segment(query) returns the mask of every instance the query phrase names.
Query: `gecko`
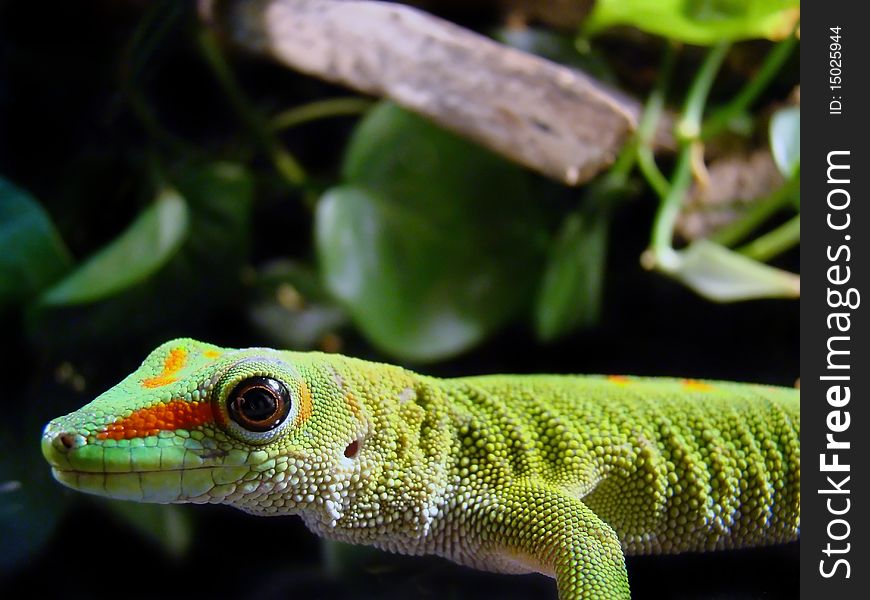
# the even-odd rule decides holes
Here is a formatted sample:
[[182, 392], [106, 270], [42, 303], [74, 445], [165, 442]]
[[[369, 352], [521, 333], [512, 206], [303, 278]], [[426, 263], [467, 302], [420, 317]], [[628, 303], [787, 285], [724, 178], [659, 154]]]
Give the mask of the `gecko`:
[[114, 499], [162, 503], [220, 503], [263, 516], [300, 515], [309, 529], [324, 537], [410, 555], [434, 554], [473, 568], [506, 573], [538, 572], [555, 578], [559, 600], [630, 598], [625, 555], [706, 551], [781, 543], [800, 537], [800, 390], [782, 387], [689, 379], [618, 376], [488, 375], [444, 379], [418, 374], [405, 368], [333, 354], [286, 351], [264, 348], [228, 349], [190, 339], [176, 339], [159, 346], [132, 374], [79, 410], [51, 421], [44, 429], [40, 445], [57, 481], [73, 489]]

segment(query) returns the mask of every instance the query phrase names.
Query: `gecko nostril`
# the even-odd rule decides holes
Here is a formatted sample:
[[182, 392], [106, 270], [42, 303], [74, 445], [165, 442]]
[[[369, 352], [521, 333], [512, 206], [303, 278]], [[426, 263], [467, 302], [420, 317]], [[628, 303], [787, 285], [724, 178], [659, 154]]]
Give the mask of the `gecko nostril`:
[[72, 432], [64, 432], [56, 435], [51, 441], [56, 450], [62, 452], [66, 452], [80, 447], [86, 444], [84, 437], [79, 434]]

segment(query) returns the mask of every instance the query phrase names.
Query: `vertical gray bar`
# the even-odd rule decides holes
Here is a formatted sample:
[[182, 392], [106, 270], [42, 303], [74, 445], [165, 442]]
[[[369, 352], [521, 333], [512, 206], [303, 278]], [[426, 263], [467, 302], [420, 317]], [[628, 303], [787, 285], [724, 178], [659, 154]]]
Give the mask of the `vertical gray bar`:
[[870, 35], [860, 14], [861, 3], [836, 0], [807, 3], [801, 29], [802, 205], [801, 275], [802, 279], [801, 322], [802, 482], [801, 597], [809, 598], [865, 599], [870, 588], [870, 532], [868, 528], [868, 443], [870, 435], [868, 408], [868, 381], [870, 377], [869, 329], [864, 301], [870, 301], [866, 281], [870, 260], [867, 239], [870, 234], [870, 179], [867, 66], [870, 55]]

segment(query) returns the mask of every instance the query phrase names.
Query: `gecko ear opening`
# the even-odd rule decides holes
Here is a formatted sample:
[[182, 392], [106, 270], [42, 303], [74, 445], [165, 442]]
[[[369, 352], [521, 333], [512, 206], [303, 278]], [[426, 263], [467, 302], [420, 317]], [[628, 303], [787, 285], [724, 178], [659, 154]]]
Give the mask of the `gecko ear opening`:
[[351, 459], [356, 457], [359, 451], [360, 443], [358, 439], [354, 439], [345, 449], [344, 454], [345, 457]]

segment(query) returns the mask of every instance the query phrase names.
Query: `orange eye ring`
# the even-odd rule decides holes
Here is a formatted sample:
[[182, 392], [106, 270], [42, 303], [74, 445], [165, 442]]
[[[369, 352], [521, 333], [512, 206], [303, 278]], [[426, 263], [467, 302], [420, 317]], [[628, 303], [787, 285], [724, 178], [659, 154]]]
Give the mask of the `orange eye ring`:
[[264, 432], [272, 430], [279, 426], [287, 417], [291, 408], [291, 396], [285, 385], [280, 381], [272, 378], [259, 376], [246, 379], [235, 386], [227, 398], [227, 410], [230, 418], [245, 430], [253, 432]]

